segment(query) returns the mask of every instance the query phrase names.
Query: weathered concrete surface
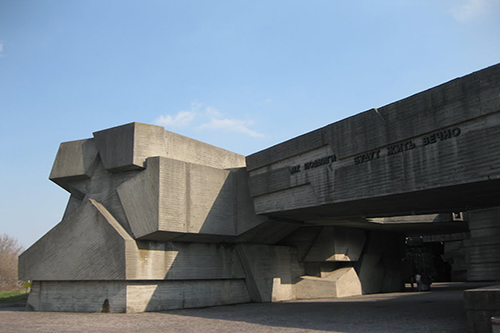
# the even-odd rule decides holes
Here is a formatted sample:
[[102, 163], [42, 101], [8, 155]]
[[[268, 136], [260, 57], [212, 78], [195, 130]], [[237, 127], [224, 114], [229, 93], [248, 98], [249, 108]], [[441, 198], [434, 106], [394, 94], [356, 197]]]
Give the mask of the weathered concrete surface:
[[244, 174], [161, 157], [147, 158], [147, 168], [135, 177], [117, 186], [117, 192], [135, 237], [143, 239], [165, 240], [181, 237], [185, 234], [195, 234], [214, 235], [214, 240], [219, 240], [240, 234], [262, 223], [266, 219], [250, 214], [243, 219], [244, 223], [239, 224], [237, 217], [243, 215], [238, 213], [237, 201], [245, 199], [237, 196], [237, 185], [243, 183], [235, 178], [239, 176], [244, 178]]
[[136, 123], [132, 123], [94, 133], [94, 138], [61, 144], [50, 178], [72, 194], [65, 216], [82, 204], [82, 200], [91, 198], [103, 204], [122, 226], [136, 238], [155, 240], [185, 240], [220, 241], [232, 236], [238, 236], [264, 223], [268, 219], [256, 216], [248, 189], [247, 173], [243, 168], [246, 160], [243, 156], [191, 139], [166, 131], [162, 127]]
[[483, 333], [491, 332], [491, 317], [500, 315], [500, 285], [494, 286], [486, 287], [475, 289], [471, 289], [464, 291], [465, 308], [467, 312], [468, 328], [468, 332]]
[[307, 299], [330, 298], [353, 296], [362, 294], [362, 286], [357, 274], [352, 267], [338, 269], [330, 273], [324, 277], [302, 276], [300, 281], [296, 285], [297, 299]]
[[404, 242], [402, 236], [398, 234], [387, 233], [375, 231], [370, 231], [367, 238], [367, 244], [362, 256], [355, 266], [358, 272], [364, 294], [383, 292], [393, 292], [402, 290], [402, 283], [401, 258], [403, 254], [403, 248]]
[[[61, 144], [49, 178], [71, 193], [62, 221], [20, 256], [19, 272], [22, 279], [35, 281], [28, 305], [31, 309], [49, 311], [80, 311], [93, 312], [105, 307], [114, 312], [153, 311], [184, 307], [195, 307], [237, 303], [251, 301], [246, 286], [252, 282], [245, 273], [236, 245], [228, 242], [265, 240], [274, 243], [296, 229], [298, 224], [288, 224], [279, 230], [271, 229], [269, 219], [255, 214], [248, 188], [248, 177], [243, 156], [166, 131], [161, 127], [137, 123], [133, 123], [94, 133], [94, 138]], [[277, 284], [268, 288], [275, 299], [292, 299], [294, 294], [279, 296], [281, 288]], [[272, 275], [271, 279], [287, 281], [292, 279], [289, 270], [286, 275]]]
[[302, 261], [305, 262], [326, 262], [331, 261], [335, 262], [354, 261], [358, 261], [365, 243], [366, 235], [364, 230], [350, 228], [334, 227], [324, 227], [319, 234], [310, 248], [308, 252]]
[[138, 281], [34, 281], [27, 305], [27, 310], [58, 312], [100, 312], [123, 313], [151, 311], [162, 311], [171, 309], [203, 307], [251, 302], [244, 279], [213, 279], [211, 280]]
[[123, 280], [127, 278], [127, 260], [138, 260], [138, 253], [134, 252], [136, 245], [134, 240], [125, 232], [121, 226], [102, 205], [93, 200], [88, 200], [68, 217], [50, 231], [41, 239], [22, 254], [19, 259], [19, 274], [21, 279], [42, 281], [49, 280]]
[[164, 130], [163, 127], [138, 123], [132, 123], [100, 131], [94, 133], [95, 141], [105, 168], [113, 172], [128, 170], [142, 169], [147, 158], [153, 156], [160, 156], [191, 163], [205, 165], [220, 169], [244, 167], [245, 161], [243, 156], [211, 145]]
[[[309, 289], [323, 293], [325, 280], [335, 281], [336, 295], [357, 294], [359, 285], [363, 293], [397, 291], [402, 288], [400, 266], [403, 235], [425, 229], [426, 233], [466, 231], [468, 223], [426, 214], [444, 213], [494, 206], [500, 193], [500, 68], [499, 64], [376, 110], [371, 110], [247, 157], [248, 170], [243, 156], [166, 131], [162, 127], [133, 123], [97, 132], [90, 139], [62, 143], [49, 178], [71, 193], [62, 222], [20, 256], [20, 278], [34, 280], [35, 287], [28, 304], [34, 309], [56, 311], [151, 311], [252, 301], [265, 302], [297, 299], [297, 284], [302, 279]], [[474, 266], [496, 274], [496, 268], [474, 257], [495, 259], [493, 239], [484, 237], [497, 229], [482, 222], [498, 219], [495, 214], [477, 212], [473, 217], [475, 225], [466, 259]]]
[[81, 199], [83, 199], [84, 195], [83, 193], [77, 191], [70, 186], [68, 186], [68, 181], [82, 179], [89, 179], [92, 175], [96, 162], [97, 164], [98, 153], [93, 139], [82, 140], [62, 143], [60, 146], [49, 178], [67, 190]]
[[354, 268], [357, 275], [356, 279], [361, 280], [362, 290], [364, 294], [383, 292], [392, 292], [402, 290], [401, 259], [404, 255], [404, 238], [403, 234], [380, 231], [354, 229], [342, 227], [334, 227], [325, 226], [321, 227], [301, 227], [282, 240], [278, 244], [296, 248], [299, 261], [304, 264], [305, 275], [321, 278], [325, 278], [340, 268]]
[[103, 312], [106, 299], [111, 306], [106, 312], [126, 312], [127, 301], [126, 290], [126, 284], [122, 281], [111, 281], [106, 281], [33, 281], [31, 291], [28, 300], [26, 309], [32, 311], [44, 311], [83, 312]]
[[304, 273], [302, 265], [298, 263], [296, 251], [293, 247], [279, 246], [273, 246], [254, 244], [238, 244], [237, 247], [247, 278], [247, 285], [249, 293], [253, 301], [260, 302], [283, 301], [296, 299], [296, 290], [295, 285], [299, 279]]
[[497, 205], [500, 186], [500, 65], [496, 65], [452, 81], [380, 108], [370, 110], [293, 139], [247, 157], [247, 166], [250, 176], [250, 186], [257, 214], [324, 223], [324, 219], [346, 216], [387, 216], [459, 211]]
[[470, 281], [491, 281], [500, 280], [500, 208], [496, 207], [488, 209], [478, 210], [469, 212], [470, 239], [464, 241], [465, 249], [465, 257], [467, 268], [467, 279]]

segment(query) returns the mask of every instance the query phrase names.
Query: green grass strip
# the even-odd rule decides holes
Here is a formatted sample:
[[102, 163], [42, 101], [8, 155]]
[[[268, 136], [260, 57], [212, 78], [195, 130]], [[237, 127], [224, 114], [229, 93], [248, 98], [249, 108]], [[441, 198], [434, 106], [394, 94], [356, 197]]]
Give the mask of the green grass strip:
[[9, 304], [16, 305], [26, 303], [28, 297], [28, 293], [26, 289], [18, 289], [16, 290], [15, 290], [0, 292], [0, 305], [11, 305]]

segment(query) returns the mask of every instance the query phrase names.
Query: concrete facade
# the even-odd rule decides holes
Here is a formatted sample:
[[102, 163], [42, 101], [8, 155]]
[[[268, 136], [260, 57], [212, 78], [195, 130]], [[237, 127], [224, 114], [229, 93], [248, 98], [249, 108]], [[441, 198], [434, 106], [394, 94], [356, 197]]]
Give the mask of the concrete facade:
[[153, 311], [249, 302], [270, 302], [312, 298], [337, 297], [401, 290], [403, 279], [401, 267], [405, 235], [459, 234], [470, 231], [466, 221], [454, 218], [452, 212], [468, 211], [471, 239], [448, 239], [450, 254], [460, 241], [467, 249], [461, 254], [470, 280], [500, 279], [497, 254], [498, 214], [500, 183], [500, 64], [455, 80], [381, 108], [370, 110], [246, 157], [167, 131], [158, 126], [134, 123], [95, 132], [92, 138], [62, 143], [49, 178], [71, 194], [62, 221], [19, 257], [20, 278], [34, 281], [27, 307], [40, 311], [129, 312]]
[[333, 218], [348, 217], [380, 217], [464, 211], [499, 205], [498, 198], [500, 186], [500, 100], [499, 96], [500, 64], [444, 84], [380, 108], [367, 111], [311, 132], [246, 157], [251, 192], [257, 213], [275, 217], [297, 219], [312, 223], [325, 224]]

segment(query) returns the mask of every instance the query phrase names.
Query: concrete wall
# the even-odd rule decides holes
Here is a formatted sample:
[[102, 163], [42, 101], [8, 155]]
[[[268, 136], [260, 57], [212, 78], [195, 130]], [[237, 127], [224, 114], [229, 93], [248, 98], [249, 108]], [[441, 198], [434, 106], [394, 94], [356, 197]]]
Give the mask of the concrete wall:
[[494, 208], [471, 211], [469, 213], [469, 217], [470, 239], [464, 241], [465, 249], [465, 258], [467, 269], [467, 281], [496, 281], [500, 280], [500, 208], [496, 207]]
[[[71, 312], [126, 312], [126, 303], [127, 295], [126, 284], [122, 281], [33, 281], [27, 304], [27, 310], [38, 311]], [[106, 299], [109, 306], [109, 311], [105, 306]]]
[[256, 302], [266, 302], [292, 300], [296, 298], [296, 291], [295, 286], [303, 272], [303, 267], [298, 263], [296, 251], [293, 247], [277, 246], [273, 246], [254, 244], [238, 244], [237, 247], [243, 267], [245, 271], [247, 287], [252, 300]]
[[27, 305], [27, 310], [38, 311], [75, 312], [108, 312], [115, 313], [132, 312], [161, 311], [175, 309], [212, 306], [249, 302], [250, 298], [243, 280], [167, 281], [33, 281]]
[[130, 274], [126, 277], [130, 280], [198, 280], [221, 279], [242, 279], [246, 277], [238, 255], [234, 245], [228, 244], [172, 242], [171, 242], [137, 241], [138, 255], [139, 260], [128, 260]]
[[27, 250], [19, 258], [19, 278], [23, 280], [36, 280], [40, 281], [55, 280], [123, 280], [127, 278], [127, 260], [137, 260], [137, 255], [134, 256], [135, 242], [109, 214], [103, 206], [93, 200], [89, 200], [83, 204], [74, 212], [51, 230]]
[[145, 281], [129, 282], [127, 285], [127, 312], [161, 311], [173, 309], [192, 308], [232, 304], [245, 303], [250, 302], [250, 297], [244, 280], [238, 279], [236, 280], [208, 280], [198, 281], [194, 280], [172, 281]]
[[500, 78], [500, 65], [496, 65], [380, 108], [367, 111], [298, 137], [247, 157], [247, 165], [250, 176], [250, 187], [257, 213], [277, 217], [311, 221], [344, 216], [384, 216], [422, 214], [443, 211], [460, 211], [475, 207], [486, 207], [496, 204], [500, 186], [500, 100], [498, 93]]
[[495, 316], [496, 317], [500, 316], [500, 286], [496, 285], [491, 287], [472, 289], [464, 291], [464, 299], [468, 325], [468, 332], [475, 333], [487, 333], [492, 332], [491, 317]]

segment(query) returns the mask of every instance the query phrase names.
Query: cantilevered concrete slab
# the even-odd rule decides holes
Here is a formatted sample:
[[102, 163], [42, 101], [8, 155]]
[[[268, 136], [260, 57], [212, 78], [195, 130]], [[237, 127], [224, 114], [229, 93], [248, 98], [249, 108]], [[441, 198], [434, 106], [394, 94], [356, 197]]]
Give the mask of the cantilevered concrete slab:
[[460, 78], [386, 106], [372, 109], [293, 139], [247, 157], [251, 194], [254, 199], [256, 213], [270, 216], [314, 222], [334, 217], [361, 216], [370, 217], [419, 214], [459, 211], [499, 205], [500, 188], [500, 64]]

